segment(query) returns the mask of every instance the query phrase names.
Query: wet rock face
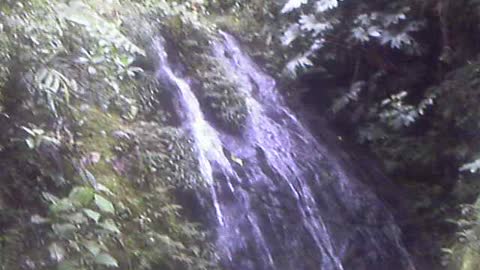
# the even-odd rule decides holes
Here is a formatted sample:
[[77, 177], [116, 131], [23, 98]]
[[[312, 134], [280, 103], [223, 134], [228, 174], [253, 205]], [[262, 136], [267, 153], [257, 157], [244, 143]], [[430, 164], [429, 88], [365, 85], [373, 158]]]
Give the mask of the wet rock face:
[[[208, 118], [208, 105], [199, 101], [202, 97], [186, 77], [175, 70], [166, 58], [160, 63], [158, 73], [162, 79], [173, 85], [181, 112], [184, 116], [180, 126], [192, 140], [193, 154], [198, 162], [199, 173], [208, 185], [202, 188], [197, 188], [195, 194], [186, 197], [203, 215], [202, 221], [215, 233], [217, 250], [224, 268], [231, 270], [272, 270], [315, 269], [330, 270], [353, 269], [365, 270], [378, 269], [411, 270], [415, 269], [408, 253], [401, 242], [400, 231], [388, 208], [358, 176], [353, 170], [348, 169], [349, 163], [323, 141], [318, 141], [286, 107], [282, 97], [277, 94], [275, 80], [266, 74], [245, 55], [233, 37], [222, 33], [222, 37], [211, 42], [210, 51], [211, 56], [224, 76], [233, 82], [231, 90], [241, 97], [245, 112], [240, 131], [233, 133], [219, 127], [217, 118]], [[209, 85], [215, 77], [206, 77], [200, 84]], [[164, 52], [163, 44], [158, 44], [159, 54]]]

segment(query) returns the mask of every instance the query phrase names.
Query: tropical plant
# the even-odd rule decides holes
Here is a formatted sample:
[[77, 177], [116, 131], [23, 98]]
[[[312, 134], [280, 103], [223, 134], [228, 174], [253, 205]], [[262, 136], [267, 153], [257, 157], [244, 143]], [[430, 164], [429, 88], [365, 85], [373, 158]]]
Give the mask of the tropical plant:
[[423, 23], [411, 19], [407, 19], [410, 12], [410, 7], [391, 2], [381, 2], [373, 6], [365, 4], [359, 4], [346, 0], [342, 1], [336, 0], [289, 0], [280, 11], [292, 21], [286, 24], [281, 40], [282, 44], [291, 48], [301, 48], [301, 52], [293, 57], [286, 65], [286, 73], [296, 75], [298, 71], [314, 66], [314, 61], [317, 61], [316, 67], [322, 61], [338, 58], [344, 50], [364, 50], [365, 47], [378, 45], [417, 54], [421, 51], [411, 34], [421, 29]]
[[[184, 5], [171, 5], [164, 1], [113, 1], [107, 6], [103, 1], [87, 0], [64, 1], [50, 0], [25, 0], [21, 1], [1, 1], [0, 6], [0, 120], [3, 129], [0, 135], [0, 160], [8, 169], [0, 177], [3, 189], [0, 193], [0, 269], [10, 270], [34, 267], [41, 269], [104, 269], [110, 268], [131, 269], [215, 269], [215, 260], [206, 236], [198, 225], [188, 220], [170, 189], [191, 184], [174, 178], [176, 169], [168, 170], [172, 175], [159, 175], [158, 170], [175, 161], [173, 156], [163, 156], [153, 151], [155, 142], [149, 142], [148, 136], [155, 131], [165, 129], [168, 123], [160, 120], [150, 125], [148, 131], [132, 128], [139, 134], [123, 131], [133, 126], [133, 120], [147, 119], [154, 108], [146, 104], [152, 98], [148, 82], [155, 81], [154, 74], [147, 74], [143, 68], [134, 64], [134, 60], [146, 56], [151, 28], [156, 27], [155, 18], [148, 17], [153, 13], [178, 16], [189, 9]], [[139, 154], [130, 157], [128, 165], [123, 162], [127, 145]], [[142, 20], [145, 32], [137, 31], [131, 25]], [[186, 143], [178, 148], [188, 156]], [[154, 109], [161, 111], [168, 109], [162, 104]], [[141, 179], [156, 179], [147, 185]], [[142, 147], [138, 149], [137, 141], [142, 141]]]

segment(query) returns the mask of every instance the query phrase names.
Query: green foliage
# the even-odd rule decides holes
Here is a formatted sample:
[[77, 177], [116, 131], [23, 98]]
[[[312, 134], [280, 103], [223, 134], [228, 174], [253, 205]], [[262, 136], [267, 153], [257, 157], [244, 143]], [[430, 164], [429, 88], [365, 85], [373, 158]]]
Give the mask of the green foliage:
[[97, 269], [99, 265], [112, 266], [118, 267], [118, 262], [109, 253], [109, 247], [116, 236], [121, 234], [117, 224], [111, 218], [114, 213], [112, 203], [96, 192], [92, 189], [87, 187], [75, 187], [67, 197], [60, 199], [51, 194], [46, 193], [44, 197], [50, 202], [50, 213], [47, 219], [52, 231], [53, 235], [51, 242], [48, 248], [51, 260], [60, 265], [59, 268], [66, 267], [66, 265], [74, 266], [85, 269]]
[[[39, 86], [35, 89], [39, 93], [33, 93], [43, 97], [49, 108], [53, 113], [57, 114], [58, 103], [62, 103], [69, 104], [70, 96], [70, 92], [78, 92], [78, 87], [76, 81], [68, 79], [62, 74], [54, 69], [43, 68], [39, 70], [34, 76], [34, 82]], [[58, 97], [58, 93], [60, 93], [61, 97]]]
[[20, 128], [22, 129], [29, 135], [24, 140], [27, 146], [31, 149], [35, 149], [41, 146], [42, 143], [49, 143], [57, 145], [60, 145], [60, 141], [53, 137], [54, 136], [49, 136], [45, 134], [45, 130], [42, 129], [37, 127], [38, 128], [34, 127], [31, 129], [27, 127], [23, 126]]
[[344, 95], [338, 98], [334, 101], [332, 106], [331, 109], [333, 113], [337, 113], [343, 109], [349, 104], [358, 100], [359, 96], [365, 85], [365, 81], [360, 81], [352, 84], [349, 91]]
[[[175, 128], [165, 128], [169, 117], [161, 113], [172, 109], [163, 102], [152, 106], [151, 101], [156, 99], [150, 90], [164, 91], [142, 67], [135, 65], [134, 60], [146, 55], [140, 44], [148, 46], [148, 29], [156, 27], [155, 18], [148, 17], [143, 26], [146, 32], [132, 30], [130, 22], [141, 21], [133, 18], [157, 12], [167, 14], [194, 13], [188, 5], [171, 5], [164, 1], [113, 1], [107, 6], [103, 1], [89, 0], [79, 1], [27, 0], [23, 1], [4, 1], [0, 3], [0, 117], [3, 130], [0, 134], [0, 162], [8, 168], [0, 177], [2, 188], [0, 192], [0, 237], [1, 269], [15, 270], [24, 267], [40, 269], [216, 269], [213, 249], [199, 226], [188, 222], [170, 189], [191, 186], [201, 181], [196, 173], [196, 166], [187, 137]], [[4, 222], [3, 207], [23, 213], [17, 218]], [[155, 121], [146, 126], [131, 124], [137, 119], [150, 119]]]
[[[27, 67], [24, 77], [29, 86], [29, 90], [36, 99], [36, 103], [44, 104], [54, 116], [58, 118], [58, 107], [69, 108], [72, 98], [79, 99], [92, 98], [103, 106], [108, 108], [112, 102], [129, 100], [119, 87], [120, 83], [130, 79], [138, 69], [132, 69], [129, 65], [137, 54], [144, 54], [144, 51], [135, 45], [119, 30], [118, 23], [112, 22], [110, 18], [98, 14], [87, 2], [73, 1], [68, 4], [55, 1], [42, 1], [34, 2], [26, 1], [28, 8], [22, 8], [21, 4], [15, 5], [14, 12], [3, 18], [5, 37], [15, 37], [5, 41], [9, 46], [2, 47], [2, 53], [7, 55], [6, 59], [16, 59], [16, 65]], [[78, 81], [89, 78], [103, 91], [97, 92], [91, 92], [79, 86]]]
[[[407, 20], [407, 16], [410, 12], [410, 6], [400, 6], [396, 3], [384, 3], [373, 5], [357, 4], [352, 1], [322, 0], [311, 1], [305, 0], [290, 0], [285, 4], [281, 12], [293, 18], [293, 22], [289, 19], [281, 39], [282, 44], [301, 52], [291, 58], [286, 65], [285, 71], [289, 74], [295, 76], [300, 71], [312, 67], [316, 63], [327, 60], [332, 60], [341, 56], [347, 50], [358, 50], [367, 45], [377, 44], [411, 53], [419, 53], [419, 48], [411, 34], [421, 29], [422, 24], [414, 19]], [[342, 46], [344, 50], [338, 50], [338, 46]]]

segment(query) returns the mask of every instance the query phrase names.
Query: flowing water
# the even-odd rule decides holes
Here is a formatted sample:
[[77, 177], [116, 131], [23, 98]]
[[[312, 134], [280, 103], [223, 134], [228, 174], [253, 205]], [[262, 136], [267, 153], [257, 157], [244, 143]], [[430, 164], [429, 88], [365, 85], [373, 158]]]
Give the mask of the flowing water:
[[345, 166], [336, 153], [312, 135], [287, 108], [277, 90], [275, 80], [264, 72], [244, 53], [235, 39], [226, 33], [222, 33], [222, 39], [212, 44], [212, 54], [236, 83], [240, 92], [246, 97], [249, 115], [244, 131], [241, 135], [233, 135], [219, 129], [205, 118], [200, 104], [187, 78], [178, 75], [170, 63], [162, 43], [158, 41], [156, 46], [159, 53], [158, 78], [175, 86], [179, 107], [183, 116], [183, 127], [191, 136], [195, 145], [200, 172], [210, 184], [207, 192], [197, 192], [210, 227], [215, 229], [217, 249], [223, 268], [229, 270], [365, 270], [386, 269], [411, 270], [415, 269], [411, 260], [400, 239], [400, 232], [391, 213], [380, 199]]

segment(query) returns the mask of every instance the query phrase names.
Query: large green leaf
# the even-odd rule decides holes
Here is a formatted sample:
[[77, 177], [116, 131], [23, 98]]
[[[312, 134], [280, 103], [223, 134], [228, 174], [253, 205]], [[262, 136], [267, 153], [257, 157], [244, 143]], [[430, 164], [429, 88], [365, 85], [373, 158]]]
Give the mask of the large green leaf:
[[115, 210], [113, 204], [108, 200], [100, 195], [96, 194], [95, 197], [95, 202], [98, 208], [102, 211], [107, 213], [111, 213], [113, 214]]
[[50, 206], [50, 210], [55, 214], [57, 214], [63, 212], [67, 212], [75, 209], [75, 207], [71, 201], [67, 198], [62, 198], [64, 199], [61, 199], [52, 205]]
[[94, 198], [94, 193], [93, 189], [86, 187], [76, 187], [70, 192], [69, 197], [70, 201], [74, 204], [80, 206], [86, 206], [92, 202]]
[[120, 230], [119, 229], [113, 220], [109, 219], [99, 224], [99, 226], [106, 230], [107, 230], [113, 233], [120, 234]]
[[106, 253], [102, 253], [98, 255], [97, 255], [94, 260], [96, 264], [111, 267], [118, 267], [118, 263], [116, 259], [111, 256], [110, 254]]
[[83, 210], [84, 212], [87, 216], [88, 217], [97, 223], [99, 220], [101, 216], [101, 214], [95, 211], [89, 209], [85, 209]]
[[87, 240], [82, 243], [87, 250], [91, 253], [92, 253], [93, 256], [98, 256], [101, 251], [101, 247], [97, 242], [89, 240]]

